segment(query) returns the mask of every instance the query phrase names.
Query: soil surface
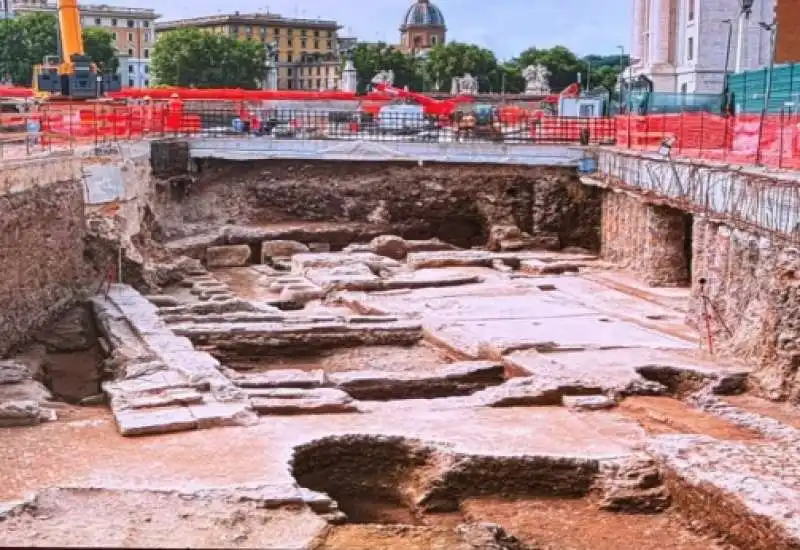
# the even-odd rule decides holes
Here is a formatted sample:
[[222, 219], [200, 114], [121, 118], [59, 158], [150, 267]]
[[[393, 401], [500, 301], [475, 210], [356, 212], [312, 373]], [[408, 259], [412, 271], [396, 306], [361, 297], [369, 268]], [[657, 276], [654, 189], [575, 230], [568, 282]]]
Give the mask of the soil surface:
[[323, 350], [311, 350], [307, 355], [295, 354], [290, 357], [265, 357], [257, 361], [229, 361], [227, 365], [236, 370], [261, 371], [295, 369], [310, 371], [322, 370], [328, 373], [362, 370], [373, 370], [393, 372], [432, 372], [452, 361], [445, 352], [425, 342], [413, 346], [362, 346], [354, 348], [342, 348]]
[[655, 515], [625, 514], [606, 512], [598, 509], [596, 505], [588, 500], [522, 500], [510, 501], [495, 499], [473, 499], [464, 503], [462, 507], [465, 517], [473, 521], [486, 521], [503, 525], [506, 531], [536, 548], [551, 550], [714, 550], [722, 549], [710, 538], [694, 534], [682, 523], [677, 515], [669, 512]]
[[690, 434], [701, 434], [724, 440], [758, 440], [762, 437], [756, 432], [735, 425], [710, 414], [701, 411], [676, 399], [665, 397], [635, 396], [626, 399], [619, 404], [619, 412], [636, 421], [651, 435], [656, 435], [677, 433]]

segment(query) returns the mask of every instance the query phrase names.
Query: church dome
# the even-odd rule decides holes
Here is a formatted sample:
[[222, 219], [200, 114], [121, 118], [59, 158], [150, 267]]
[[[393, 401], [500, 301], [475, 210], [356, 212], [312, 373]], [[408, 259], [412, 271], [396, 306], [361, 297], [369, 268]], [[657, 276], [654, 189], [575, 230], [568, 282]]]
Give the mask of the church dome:
[[407, 11], [403, 22], [403, 26], [434, 26], [445, 27], [445, 19], [440, 9], [428, 0], [418, 0]]

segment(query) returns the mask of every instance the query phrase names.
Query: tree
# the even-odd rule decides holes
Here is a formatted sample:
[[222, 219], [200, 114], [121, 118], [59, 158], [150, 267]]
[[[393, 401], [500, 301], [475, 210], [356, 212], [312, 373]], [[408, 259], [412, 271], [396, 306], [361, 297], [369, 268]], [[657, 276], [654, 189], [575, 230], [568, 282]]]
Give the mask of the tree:
[[576, 82], [579, 71], [585, 74], [587, 65], [565, 46], [556, 46], [549, 49], [542, 49], [530, 48], [524, 51], [512, 61], [521, 70], [530, 65], [544, 65], [550, 72], [549, 84], [554, 91], [559, 91]]
[[425, 73], [428, 80], [433, 83], [434, 89], [441, 91], [449, 91], [451, 86], [452, 78], [464, 76], [467, 72], [477, 79], [480, 91], [486, 92], [490, 91], [499, 92], [501, 87], [501, 72], [496, 58], [493, 52], [475, 45], [456, 42], [434, 46], [429, 52], [425, 64]]
[[204, 88], [236, 87], [245, 88], [257, 88], [264, 75], [267, 56], [266, 49], [262, 43], [251, 40], [239, 40], [235, 38], [206, 32], [196, 29], [179, 29], [163, 35], [157, 43], [153, 53], [151, 66], [154, 77], [161, 85]]
[[408, 86], [414, 90], [423, 90], [424, 84], [421, 73], [420, 63], [416, 59], [385, 43], [376, 44], [358, 44], [353, 51], [353, 63], [356, 70], [358, 83], [358, 92], [364, 92], [369, 88], [372, 79], [378, 72], [391, 70], [394, 74], [394, 85], [400, 87]]
[[119, 66], [119, 62], [114, 44], [114, 38], [112, 33], [100, 28], [87, 28], [83, 32], [84, 49], [86, 53], [97, 66], [99, 71], [103, 73], [112, 74], [117, 73]]
[[[46, 56], [54, 56], [59, 53], [57, 25], [58, 21], [55, 15], [47, 13], [24, 14], [16, 19], [5, 19], [0, 21], [0, 75], [10, 75], [13, 84], [31, 86], [33, 66], [42, 63]], [[105, 30], [90, 28], [83, 32], [85, 51], [102, 71], [116, 72], [119, 64], [113, 44], [113, 35]]]

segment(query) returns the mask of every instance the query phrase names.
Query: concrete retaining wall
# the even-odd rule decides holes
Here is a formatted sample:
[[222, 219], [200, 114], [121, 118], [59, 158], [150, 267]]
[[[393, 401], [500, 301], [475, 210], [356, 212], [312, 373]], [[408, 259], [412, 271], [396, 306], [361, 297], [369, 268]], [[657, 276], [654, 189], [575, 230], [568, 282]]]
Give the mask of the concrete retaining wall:
[[85, 283], [85, 273], [83, 261], [83, 239], [86, 229], [84, 215], [84, 190], [77, 161], [65, 157], [44, 159], [16, 164], [6, 164], [0, 172], [0, 284], [0, 355], [4, 354], [22, 341], [34, 330], [42, 326], [74, 302]]

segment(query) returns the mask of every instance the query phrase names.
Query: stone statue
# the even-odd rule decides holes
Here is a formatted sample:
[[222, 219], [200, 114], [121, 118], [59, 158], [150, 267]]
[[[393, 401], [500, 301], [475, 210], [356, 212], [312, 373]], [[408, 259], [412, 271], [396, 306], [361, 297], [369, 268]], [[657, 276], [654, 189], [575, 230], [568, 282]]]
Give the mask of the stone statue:
[[347, 56], [341, 77], [340, 88], [343, 91], [355, 93], [357, 89], [357, 72], [354, 66], [352, 56]]
[[466, 73], [461, 77], [453, 77], [451, 87], [451, 95], [476, 95], [478, 92], [478, 81], [470, 73]]
[[523, 70], [522, 75], [526, 82], [526, 88], [524, 93], [528, 95], [545, 96], [551, 94], [551, 89], [549, 85], [549, 79], [550, 73], [545, 66], [537, 64], [528, 66]]
[[469, 73], [465, 73], [465, 75], [460, 78], [458, 83], [459, 89], [459, 94], [470, 95], [474, 95], [478, 93], [478, 81]]
[[372, 80], [372, 84], [385, 84], [388, 86], [392, 86], [394, 81], [394, 74], [392, 70], [386, 71], [380, 71], [374, 76]]
[[263, 89], [268, 90], [276, 90], [278, 87], [278, 74], [277, 70], [278, 58], [278, 44], [275, 42], [271, 42], [265, 45], [267, 54], [265, 66], [265, 77], [263, 81]]

